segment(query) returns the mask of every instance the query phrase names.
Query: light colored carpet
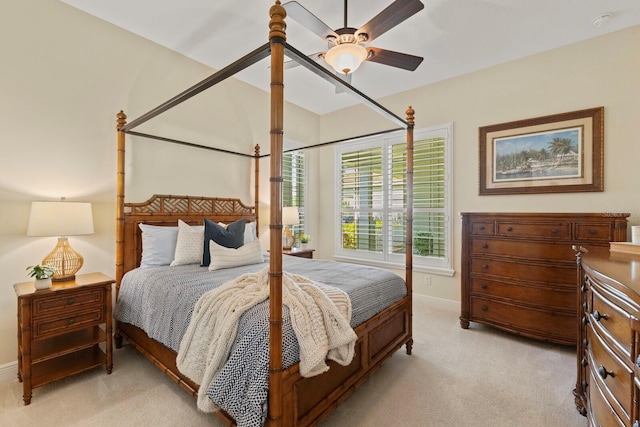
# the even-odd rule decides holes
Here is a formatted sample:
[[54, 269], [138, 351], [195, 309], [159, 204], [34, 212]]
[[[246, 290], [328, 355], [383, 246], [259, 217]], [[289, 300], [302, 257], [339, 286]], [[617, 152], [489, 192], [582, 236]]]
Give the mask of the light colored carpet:
[[[414, 355], [408, 356], [403, 348], [387, 361], [374, 375], [328, 418], [322, 423], [322, 427], [355, 426], [460, 426], [489, 427], [511, 426], [528, 427], [584, 427], [588, 423], [575, 409], [572, 392], [576, 376], [575, 348], [542, 343], [517, 337], [475, 324], [468, 330], [460, 329], [457, 312], [433, 307], [427, 299], [414, 297]], [[22, 406], [22, 385], [16, 381], [0, 385], [0, 426], [22, 426], [45, 425], [52, 427], [63, 426], [223, 426], [214, 416], [197, 412], [195, 400], [133, 349], [126, 347], [115, 351], [113, 372], [110, 376], [98, 369], [35, 389], [31, 405]]]

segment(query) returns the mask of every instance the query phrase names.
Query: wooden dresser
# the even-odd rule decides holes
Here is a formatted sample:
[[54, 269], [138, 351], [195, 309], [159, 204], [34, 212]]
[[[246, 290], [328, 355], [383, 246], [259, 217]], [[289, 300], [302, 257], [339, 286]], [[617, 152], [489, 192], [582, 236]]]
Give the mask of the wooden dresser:
[[555, 343], [575, 345], [577, 340], [576, 324], [578, 318], [575, 255], [571, 245], [581, 245], [588, 248], [608, 250], [609, 241], [626, 241], [628, 214], [598, 213], [462, 213], [461, 304], [460, 324], [462, 328], [468, 328], [471, 321], [486, 324], [520, 335]]
[[574, 392], [577, 409], [589, 418], [589, 426], [640, 426], [640, 256], [589, 253], [578, 255], [579, 267], [578, 281], [580, 286], [581, 320], [578, 324], [579, 342], [577, 356], [578, 377]]

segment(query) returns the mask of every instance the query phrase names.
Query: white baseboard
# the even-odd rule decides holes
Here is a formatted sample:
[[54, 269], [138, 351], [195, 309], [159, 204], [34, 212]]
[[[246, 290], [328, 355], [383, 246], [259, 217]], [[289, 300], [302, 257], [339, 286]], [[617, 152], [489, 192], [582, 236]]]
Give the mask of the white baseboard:
[[419, 298], [423, 301], [432, 306], [436, 308], [443, 309], [451, 311], [460, 312], [461, 308], [461, 303], [458, 301], [449, 300], [415, 293], [413, 293], [413, 298]]
[[17, 381], [17, 377], [18, 367], [17, 361], [6, 363], [7, 364], [0, 365], [0, 384], [9, 382], [13, 381]]

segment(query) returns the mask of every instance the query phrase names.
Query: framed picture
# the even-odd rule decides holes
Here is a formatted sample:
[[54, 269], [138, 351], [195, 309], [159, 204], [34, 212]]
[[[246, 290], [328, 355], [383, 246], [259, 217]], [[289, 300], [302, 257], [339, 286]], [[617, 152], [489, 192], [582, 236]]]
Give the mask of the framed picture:
[[604, 107], [589, 109], [529, 119], [481, 127], [479, 129], [479, 143], [480, 195], [520, 194], [604, 191]]

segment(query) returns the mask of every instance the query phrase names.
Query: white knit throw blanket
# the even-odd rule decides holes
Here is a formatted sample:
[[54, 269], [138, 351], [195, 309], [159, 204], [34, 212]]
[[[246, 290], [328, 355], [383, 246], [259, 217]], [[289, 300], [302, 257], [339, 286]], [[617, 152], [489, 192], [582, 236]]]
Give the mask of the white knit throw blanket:
[[[177, 358], [177, 367], [181, 372], [199, 385], [207, 387], [223, 367], [237, 333], [239, 319], [244, 312], [269, 297], [268, 268], [258, 273], [246, 274], [204, 294], [197, 302], [189, 325], [181, 342]], [[305, 377], [317, 375], [330, 369], [324, 360], [329, 359], [345, 366], [352, 361], [357, 336], [350, 326], [351, 313], [351, 303], [347, 294], [342, 290], [315, 282], [305, 277], [284, 272], [282, 282], [283, 302], [289, 309], [292, 325], [300, 347], [300, 374]], [[198, 408], [208, 413], [219, 409], [206, 395], [206, 390], [202, 389], [198, 396]]]

